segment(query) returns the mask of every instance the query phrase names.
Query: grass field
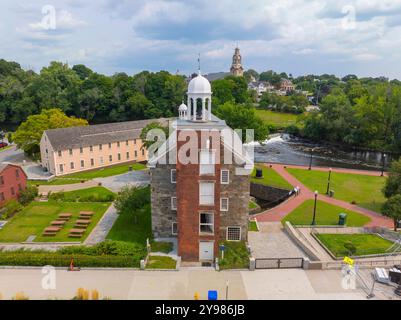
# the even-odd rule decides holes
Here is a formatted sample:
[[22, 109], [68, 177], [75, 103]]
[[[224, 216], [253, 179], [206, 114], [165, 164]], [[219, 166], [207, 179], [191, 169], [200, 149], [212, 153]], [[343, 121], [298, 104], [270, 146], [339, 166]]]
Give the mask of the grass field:
[[284, 113], [267, 110], [261, 109], [256, 109], [255, 112], [257, 116], [258, 116], [265, 122], [272, 125], [283, 128], [296, 123], [298, 118], [298, 115], [293, 114], [289, 113]]
[[248, 231], [256, 232], [259, 231], [257, 227], [257, 225], [255, 221], [249, 221], [248, 224]]
[[220, 269], [247, 269], [249, 266], [249, 254], [244, 241], [235, 242], [229, 241], [223, 241], [219, 244], [224, 244], [225, 248], [224, 255], [224, 259], [221, 259], [221, 255], [219, 255], [219, 263]]
[[61, 185], [72, 184], [81, 183], [83, 180], [86, 181], [86, 179], [70, 179], [56, 178], [48, 181], [40, 180], [29, 180], [27, 181], [29, 185], [33, 185], [37, 186], [44, 185]]
[[[78, 201], [85, 202], [110, 202], [114, 200], [115, 194], [109, 190], [103, 187], [94, 187], [90, 188], [61, 193], [64, 196], [58, 200], [66, 202], [74, 202]], [[50, 198], [55, 200], [60, 197], [58, 197], [58, 193], [52, 193]]]
[[[352, 227], [358, 227], [363, 226], [369, 222], [370, 222], [370, 218], [358, 213], [336, 206], [327, 203], [322, 201], [318, 201], [316, 209], [316, 225], [338, 225], [338, 215], [341, 213], [347, 213], [347, 226]], [[313, 217], [314, 200], [307, 200], [283, 219], [282, 222], [288, 221], [294, 225], [311, 225]]]
[[354, 256], [377, 254], [386, 253], [386, 251], [393, 243], [376, 235], [368, 234], [317, 234], [318, 239], [337, 257], [342, 257], [350, 255], [350, 253], [344, 246], [344, 244], [351, 242], [356, 248], [356, 252]]
[[175, 269], [176, 267], [176, 260], [170, 257], [166, 256], [150, 256], [146, 268], [149, 269]]
[[130, 167], [132, 167], [134, 171], [135, 170], [142, 170], [146, 168], [146, 165], [145, 165], [141, 163], [130, 163], [126, 164], [123, 164], [99, 169], [71, 174], [62, 177], [65, 178], [73, 178], [90, 180], [90, 179], [106, 177], [122, 174], [128, 172]]
[[253, 201], [249, 201], [248, 208], [250, 209], [254, 209], [258, 207], [258, 205]]
[[[381, 212], [381, 207], [385, 200], [384, 196], [381, 191], [385, 183], [385, 178], [378, 176], [371, 176], [363, 175], [332, 172], [331, 177], [330, 189], [335, 191], [334, 197], [335, 198], [349, 202], [355, 201], [357, 205], [377, 212]], [[288, 168], [287, 171], [293, 175], [311, 190], [317, 190], [321, 194], [325, 194], [327, 189], [328, 173], [322, 171]]]
[[[83, 241], [90, 233], [110, 205], [109, 203], [73, 203], [48, 201], [50, 202], [33, 202], [12, 218], [0, 231], [0, 242], [21, 242], [26, 241], [29, 236], [36, 235], [35, 242], [76, 242]], [[75, 238], [68, 238], [69, 231], [73, 226], [79, 215], [79, 211], [94, 211], [95, 213], [89, 226], [83, 237], [79, 239]], [[51, 221], [55, 220], [60, 213], [70, 213], [74, 215], [54, 237], [45, 237], [41, 236], [44, 229], [50, 225]]]
[[[263, 166], [256, 166], [253, 171], [251, 177], [251, 182], [279, 188], [291, 190], [293, 187], [273, 169]], [[263, 174], [263, 178], [261, 179], [255, 178], [256, 170], [256, 168], [262, 168]]]
[[145, 245], [147, 238], [152, 239], [151, 226], [151, 217], [150, 204], [137, 211], [137, 222], [135, 222], [134, 213], [128, 213], [120, 214], [107, 236], [107, 239], [128, 242], [133, 242]]

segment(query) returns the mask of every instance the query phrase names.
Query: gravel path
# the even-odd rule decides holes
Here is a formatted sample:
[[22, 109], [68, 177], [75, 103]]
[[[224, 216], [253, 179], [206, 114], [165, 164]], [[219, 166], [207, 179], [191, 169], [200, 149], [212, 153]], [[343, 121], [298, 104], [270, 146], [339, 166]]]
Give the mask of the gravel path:
[[96, 244], [105, 240], [107, 235], [112, 227], [118, 216], [117, 212], [113, 204], [112, 204], [105, 213], [102, 218], [98, 223], [97, 225], [86, 239], [84, 242], [85, 245], [92, 245]]

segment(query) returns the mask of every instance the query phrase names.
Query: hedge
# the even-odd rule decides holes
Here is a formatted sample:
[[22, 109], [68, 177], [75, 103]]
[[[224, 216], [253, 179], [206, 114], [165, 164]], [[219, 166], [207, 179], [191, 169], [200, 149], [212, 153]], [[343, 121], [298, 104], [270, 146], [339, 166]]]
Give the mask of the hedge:
[[0, 266], [41, 266], [50, 265], [56, 267], [69, 267], [72, 257], [74, 260], [74, 267], [139, 267], [140, 261], [129, 256], [123, 256], [105, 255], [99, 256], [75, 254], [76, 255], [70, 255], [55, 253], [12, 252], [0, 252]]

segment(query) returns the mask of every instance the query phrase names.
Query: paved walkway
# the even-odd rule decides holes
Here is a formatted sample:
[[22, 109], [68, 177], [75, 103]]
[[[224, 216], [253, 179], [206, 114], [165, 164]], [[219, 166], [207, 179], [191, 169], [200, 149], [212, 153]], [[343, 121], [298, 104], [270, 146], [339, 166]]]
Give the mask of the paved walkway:
[[94, 181], [102, 183], [103, 186], [115, 192], [119, 192], [122, 188], [128, 185], [132, 186], [136, 186], [140, 187], [149, 185], [150, 181], [149, 170], [135, 170], [130, 172], [119, 175], [103, 178], [98, 178], [94, 179]]
[[251, 253], [254, 258], [294, 258], [298, 257], [302, 258], [307, 256], [288, 236], [285, 232], [280, 222], [259, 222], [258, 224], [260, 229], [259, 232], [248, 232], [248, 242], [251, 248]]
[[43, 194], [46, 195], [51, 191], [52, 193], [61, 192], [65, 192], [78, 190], [85, 189], [98, 186], [98, 182], [97, 182], [93, 180], [89, 180], [82, 183], [78, 183], [61, 185], [43, 185], [39, 186], [39, 194]]
[[[314, 199], [314, 193], [310, 190], [284, 168], [284, 165], [280, 165], [276, 164], [271, 167], [292, 185], [300, 187], [301, 191], [300, 195], [292, 197], [283, 203], [273, 208], [256, 215], [258, 222], [271, 221], [281, 221], [282, 219], [305, 201], [309, 199]], [[379, 226], [393, 228], [393, 220], [383, 216], [371, 210], [360, 207], [338, 199], [331, 198], [325, 195], [319, 195], [318, 199], [327, 203], [345, 208], [346, 209], [354, 211], [369, 217], [372, 221], [365, 226], [371, 227], [374, 226]], [[349, 169], [340, 169], [344, 172], [361, 172], [361, 171]], [[337, 172], [337, 168], [332, 170]]]
[[105, 240], [107, 235], [112, 227], [115, 221], [117, 220], [118, 216], [117, 212], [113, 204], [112, 204], [105, 213], [101, 219], [84, 242], [85, 245], [92, 245], [96, 244]]

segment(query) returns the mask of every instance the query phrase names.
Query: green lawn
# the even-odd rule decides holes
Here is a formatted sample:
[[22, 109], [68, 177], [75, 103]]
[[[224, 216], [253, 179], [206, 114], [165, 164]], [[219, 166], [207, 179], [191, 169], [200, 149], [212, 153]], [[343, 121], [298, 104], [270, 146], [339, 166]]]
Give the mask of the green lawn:
[[[26, 241], [29, 236], [33, 235], [37, 236], [34, 241], [42, 242], [77, 242], [85, 240], [109, 206], [109, 203], [74, 203], [49, 201], [50, 202], [33, 202], [13, 217], [10, 220], [0, 231], [0, 242], [21, 242]], [[73, 226], [79, 215], [79, 211], [94, 211], [95, 215], [91, 218], [92, 222], [89, 226], [83, 237], [79, 239], [75, 238], [68, 238], [69, 231]], [[71, 213], [74, 215], [54, 237], [44, 237], [41, 235], [44, 229], [49, 226], [51, 221], [55, 220], [60, 213]]]
[[[316, 209], [316, 225], [338, 225], [338, 215], [341, 213], [347, 213], [347, 227], [358, 227], [363, 226], [369, 222], [370, 222], [370, 218], [366, 216], [360, 214], [337, 206], [332, 205], [322, 201], [318, 201]], [[285, 217], [282, 221], [283, 224], [287, 221], [294, 225], [310, 225], [313, 219], [313, 214], [314, 200], [311, 199], [306, 201]]]
[[62, 177], [67, 178], [88, 179], [90, 179], [106, 177], [117, 175], [125, 173], [129, 171], [129, 167], [132, 167], [134, 171], [135, 170], [142, 170], [146, 168], [146, 165], [145, 165], [141, 163], [127, 163], [129, 164], [124, 164], [93, 170], [71, 174]]
[[[340, 173], [332, 172], [331, 179], [330, 189], [335, 191], [334, 197], [348, 202], [356, 201], [356, 205], [379, 212], [381, 211], [381, 207], [385, 200], [381, 190], [384, 186], [386, 178], [375, 176], [371, 176], [355, 174]], [[310, 189], [312, 190], [316, 190], [321, 194], [325, 194], [327, 189], [328, 172], [300, 169], [288, 168], [287, 170]]]
[[249, 221], [248, 226], [248, 231], [256, 232], [259, 231], [257, 227], [257, 225], [255, 221]]
[[[253, 171], [251, 177], [251, 182], [279, 188], [290, 190], [293, 188], [291, 185], [274, 170], [270, 168], [263, 166], [256, 166]], [[263, 174], [263, 178], [261, 179], [255, 178], [256, 170], [256, 168], [262, 168]]]
[[173, 250], [173, 243], [171, 242], [167, 242], [159, 241], [157, 242], [151, 242], [151, 251], [154, 252], [160, 252], [168, 254], [169, 253]]
[[111, 191], [103, 187], [94, 187], [90, 188], [73, 191], [68, 192], [56, 193], [51, 194], [50, 199], [54, 200], [58, 200], [66, 202], [111, 202], [115, 199], [115, 194]]
[[29, 185], [33, 185], [37, 186], [44, 185], [61, 185], [72, 184], [81, 183], [83, 180], [87, 181], [84, 179], [70, 179], [56, 178], [48, 181], [40, 180], [29, 180], [27, 181]]
[[289, 113], [284, 113], [261, 109], [256, 109], [255, 112], [257, 116], [258, 116], [265, 122], [272, 125], [283, 128], [296, 123], [298, 118], [298, 115]]
[[258, 205], [253, 201], [249, 201], [248, 208], [250, 209], [254, 209], [258, 207]]
[[176, 267], [176, 260], [170, 257], [166, 256], [149, 256], [148, 263], [146, 267], [148, 269], [175, 269]]
[[221, 270], [228, 269], [245, 269], [249, 268], [249, 254], [245, 244], [245, 242], [241, 241], [237, 242], [227, 241], [223, 241], [219, 244], [224, 244], [225, 248], [224, 255], [224, 259], [221, 259], [221, 253], [219, 253], [219, 265]]
[[146, 244], [146, 238], [152, 239], [151, 224], [151, 216], [150, 203], [144, 207], [136, 212], [137, 216], [137, 221], [136, 223], [134, 213], [126, 213], [120, 214], [107, 236], [107, 239], [121, 241], [138, 243], [144, 245]]
[[5, 151], [12, 148], [14, 146], [12, 145], [8, 145], [8, 146], [1, 148], [0, 151], [1, 152]]
[[350, 255], [348, 250], [344, 246], [345, 243], [350, 242], [355, 246], [356, 250], [355, 256], [367, 255], [376, 254], [386, 253], [386, 251], [393, 243], [376, 235], [368, 234], [317, 234], [318, 239], [337, 257], [342, 257]]

